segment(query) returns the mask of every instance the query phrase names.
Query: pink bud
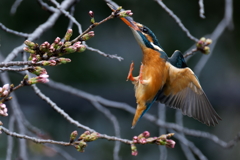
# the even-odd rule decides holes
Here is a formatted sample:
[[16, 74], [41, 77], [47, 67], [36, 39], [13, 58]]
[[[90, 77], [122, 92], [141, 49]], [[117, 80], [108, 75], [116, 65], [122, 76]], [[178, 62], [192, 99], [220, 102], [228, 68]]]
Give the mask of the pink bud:
[[167, 139], [166, 142], [166, 147], [170, 148], [174, 148], [176, 143], [176, 142], [170, 139]]
[[2, 109], [6, 108], [6, 105], [2, 103], [0, 105], [1, 110]]
[[56, 65], [56, 61], [54, 60], [50, 60], [50, 66], [55, 66]]
[[54, 43], [58, 44], [59, 43], [61, 39], [58, 37], [57, 37], [54, 42]]
[[136, 151], [132, 151], [132, 154], [133, 156], [137, 156], [138, 152]]
[[6, 114], [8, 110], [9, 109], [5, 108], [3, 110]]
[[150, 133], [148, 131], [144, 131], [143, 134], [144, 137], [146, 138], [150, 136]]
[[126, 13], [127, 15], [132, 16], [134, 14], [130, 11], [132, 10], [127, 10]]
[[90, 10], [89, 13], [89, 15], [92, 19], [94, 16], [94, 12]]
[[7, 90], [4, 90], [2, 94], [5, 96], [9, 93]]
[[134, 139], [133, 142], [134, 143], [138, 143], [138, 140]]
[[34, 64], [37, 62], [37, 58], [35, 57], [33, 57], [31, 62]]
[[4, 90], [8, 90], [9, 88], [9, 84], [5, 84], [3, 87]]

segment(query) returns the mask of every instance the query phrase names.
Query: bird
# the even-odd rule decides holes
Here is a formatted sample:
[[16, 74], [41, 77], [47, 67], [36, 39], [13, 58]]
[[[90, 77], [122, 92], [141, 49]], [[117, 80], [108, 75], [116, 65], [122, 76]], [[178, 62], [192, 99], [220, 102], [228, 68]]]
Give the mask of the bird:
[[140, 68], [139, 75], [135, 77], [133, 76], [132, 72], [134, 68], [134, 62], [131, 63], [127, 79], [131, 81], [134, 85], [136, 101], [137, 105], [135, 114], [132, 123], [132, 128], [134, 128], [137, 123], [147, 111], [148, 111], [155, 101], [158, 101], [172, 108], [179, 109], [181, 110], [183, 115], [186, 115], [195, 119], [209, 126], [215, 126], [221, 118], [214, 109], [211, 104], [203, 90], [197, 77], [192, 70], [188, 67], [186, 62], [181, 52], [177, 50], [173, 53], [171, 57], [168, 56], [159, 43], [156, 36], [149, 28], [142, 24], [134, 21], [133, 18], [128, 16], [129, 17], [121, 17], [121, 20], [128, 26], [129, 26], [142, 51], [143, 55], [142, 62]]

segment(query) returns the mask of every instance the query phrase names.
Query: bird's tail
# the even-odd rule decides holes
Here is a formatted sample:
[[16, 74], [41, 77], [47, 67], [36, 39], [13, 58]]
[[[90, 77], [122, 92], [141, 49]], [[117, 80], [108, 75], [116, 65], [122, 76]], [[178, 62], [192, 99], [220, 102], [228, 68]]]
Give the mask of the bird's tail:
[[132, 124], [132, 128], [131, 126], [132, 130], [136, 125], [137, 123], [142, 117], [150, 108], [152, 105], [156, 100], [157, 96], [155, 96], [155, 98], [149, 103], [143, 104], [145, 105], [138, 104], [137, 107], [134, 117]]

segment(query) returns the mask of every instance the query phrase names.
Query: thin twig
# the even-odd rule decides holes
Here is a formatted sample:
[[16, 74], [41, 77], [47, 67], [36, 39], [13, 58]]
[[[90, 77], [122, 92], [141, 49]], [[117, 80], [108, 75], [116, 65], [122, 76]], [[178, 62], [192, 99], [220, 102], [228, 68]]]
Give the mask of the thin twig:
[[0, 68], [1, 71], [14, 71], [18, 72], [27, 70], [32, 69], [34, 68], [31, 66], [30, 67], [18, 68], [4, 68], [6, 67]]
[[[70, 14], [73, 18], [74, 17], [75, 7], [75, 5], [73, 5], [70, 10]], [[69, 29], [73, 28], [73, 22], [70, 18], [69, 20], [69, 24], [67, 28]], [[79, 22], [80, 28], [81, 30], [79, 30], [79, 34], [81, 34], [82, 33], [82, 28], [80, 23]]]
[[96, 52], [105, 57], [112, 58], [114, 58], [120, 61], [124, 60], [123, 59], [122, 57], [115, 55], [107, 54], [103, 52], [98, 49], [96, 49], [92, 47], [90, 47], [86, 45], [87, 49], [91, 51]]
[[15, 1], [11, 8], [10, 12], [12, 15], [15, 14], [17, 9], [20, 5], [23, 0], [15, 0]]
[[78, 41], [82, 36], [90, 31], [97, 26], [109, 20], [114, 18], [115, 17], [115, 13], [113, 13], [107, 17], [99, 22], [96, 22], [90, 25], [89, 28], [88, 28], [81, 34], [77, 37], [70, 42], [73, 43], [74, 43]]
[[8, 28], [6, 26], [1, 23], [0, 24], [0, 28], [6, 32], [16, 35], [21, 37], [28, 38], [30, 34], [25, 33], [16, 31]]
[[36, 143], [48, 143], [62, 145], [66, 146], [70, 146], [71, 144], [68, 142], [56, 141], [48, 139], [41, 139], [33, 137], [27, 136], [28, 135], [18, 134], [19, 133], [9, 131], [8, 129], [2, 126], [0, 126], [1, 130], [8, 135], [14, 137], [23, 139], [28, 140], [30, 140]]
[[179, 18], [172, 12], [174, 11], [172, 11], [164, 4], [162, 0], [155, 0], [170, 16], [174, 19], [179, 26], [186, 34], [190, 39], [196, 42], [198, 42], [198, 39], [191, 35], [189, 31], [183, 24]]
[[48, 0], [51, 2], [55, 5], [56, 5], [57, 8], [67, 17], [75, 24], [77, 25], [79, 32], [82, 32], [81, 25], [75, 18], [76, 17], [74, 17], [67, 11], [63, 9], [62, 8], [61, 6], [57, 1], [53, 0]]
[[201, 18], [205, 18], [204, 11], [204, 5], [203, 0], [199, 0], [199, 8], [200, 6], [199, 14]]
[[39, 4], [40, 6], [41, 4], [42, 9], [46, 10], [52, 13], [56, 12], [57, 10], [57, 9], [51, 6], [50, 6], [46, 3], [41, 0], [37, 0], [37, 1]]
[[192, 56], [197, 50], [197, 48], [194, 48], [189, 51], [191, 52], [188, 52], [182, 56], [184, 56], [184, 58], [186, 58], [189, 56]]

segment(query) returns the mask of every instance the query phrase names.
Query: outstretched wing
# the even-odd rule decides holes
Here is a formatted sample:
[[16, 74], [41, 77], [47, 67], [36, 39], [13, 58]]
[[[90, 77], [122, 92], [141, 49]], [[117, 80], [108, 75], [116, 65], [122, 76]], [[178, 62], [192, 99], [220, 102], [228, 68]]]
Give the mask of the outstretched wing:
[[158, 95], [157, 100], [171, 107], [181, 109], [183, 114], [192, 117], [209, 126], [210, 125], [215, 126], [213, 125], [218, 124], [218, 120], [222, 120], [213, 108], [204, 92], [201, 87], [199, 82], [197, 78], [193, 72], [190, 68], [186, 68], [180, 69], [173, 66], [169, 63], [167, 63], [169, 66], [169, 77], [165, 85], [158, 93]]

